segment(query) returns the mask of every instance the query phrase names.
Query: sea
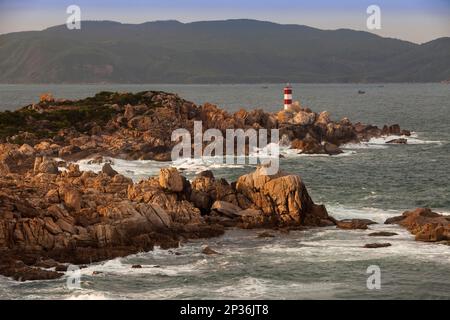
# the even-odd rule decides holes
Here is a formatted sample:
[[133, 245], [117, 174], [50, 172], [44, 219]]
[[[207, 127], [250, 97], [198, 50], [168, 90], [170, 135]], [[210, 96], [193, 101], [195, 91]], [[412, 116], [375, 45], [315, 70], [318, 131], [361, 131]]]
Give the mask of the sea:
[[[330, 215], [338, 219], [351, 218], [368, 218], [380, 223], [367, 230], [341, 230], [331, 227], [284, 233], [270, 231], [275, 237], [263, 238], [257, 236], [262, 230], [229, 229], [222, 237], [188, 241], [176, 249], [151, 251], [89, 265], [79, 271], [80, 279], [79, 286], [70, 285], [73, 275], [70, 271], [58, 280], [17, 282], [0, 276], [0, 299], [450, 299], [450, 245], [416, 242], [411, 234], [398, 226], [382, 224], [386, 219], [418, 207], [430, 207], [436, 212], [450, 215], [450, 86], [446, 84], [381, 84], [293, 84], [293, 99], [316, 112], [328, 110], [335, 121], [347, 116], [354, 124], [358, 121], [377, 125], [396, 124], [413, 132], [406, 145], [389, 145], [384, 143], [395, 136], [372, 139], [364, 143], [344, 145], [344, 153], [336, 156], [320, 155], [301, 155], [282, 147], [281, 169], [301, 176], [313, 200], [325, 205]], [[198, 104], [211, 102], [230, 112], [260, 108], [271, 113], [282, 108], [282, 84], [165, 85], [161, 84], [129, 85], [0, 85], [0, 110], [12, 110], [37, 101], [41, 93], [50, 92], [57, 98], [83, 98], [103, 90], [125, 92], [136, 92], [146, 90], [161, 90], [174, 93]], [[191, 180], [202, 170], [211, 169], [216, 176], [232, 181], [254, 169], [254, 165], [220, 164], [197, 160], [174, 164]], [[112, 158], [113, 168], [136, 181], [157, 175], [160, 168], [171, 164], [148, 161], [126, 161]], [[391, 247], [372, 249], [362, 248], [366, 243], [389, 242]], [[392, 237], [369, 237], [373, 231], [389, 231], [399, 234]], [[83, 160], [79, 162], [81, 169], [97, 171], [102, 169]], [[206, 244], [221, 254], [207, 256], [200, 252]], [[139, 270], [130, 267], [135, 264], [143, 265]], [[374, 269], [378, 286], [373, 285]]]

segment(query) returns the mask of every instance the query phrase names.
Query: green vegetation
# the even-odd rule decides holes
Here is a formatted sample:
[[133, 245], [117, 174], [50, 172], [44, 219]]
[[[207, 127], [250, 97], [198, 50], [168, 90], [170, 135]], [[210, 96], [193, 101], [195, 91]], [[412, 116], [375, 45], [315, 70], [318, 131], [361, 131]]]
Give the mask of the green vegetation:
[[[0, 112], [0, 140], [4, 140], [8, 137], [15, 135], [21, 132], [29, 132], [34, 134], [39, 138], [53, 137], [60, 130], [66, 128], [73, 128], [81, 132], [87, 131], [86, 124], [90, 122], [94, 122], [101, 126], [106, 124], [118, 112], [112, 105], [124, 106], [128, 104], [135, 105], [144, 104], [151, 108], [160, 107], [159, 102], [152, 101], [152, 97], [156, 94], [163, 93], [158, 91], [144, 91], [136, 93], [123, 93], [103, 91], [91, 97], [74, 101], [67, 100], [67, 101], [49, 103], [44, 102], [40, 104], [45, 111], [41, 113], [35, 110], [25, 108], [12, 112], [10, 111]], [[21, 143], [18, 138], [14, 143]]]
[[128, 104], [132, 105], [145, 104], [149, 106], [154, 105], [154, 102], [152, 102], [151, 98], [154, 94], [161, 93], [158, 91], [144, 91], [136, 93], [121, 93], [117, 92], [101, 91], [94, 96], [83, 99], [76, 101], [68, 101], [60, 104], [63, 105], [86, 106], [92, 106], [97, 107], [102, 106], [107, 104], [112, 105], [116, 104], [122, 106], [124, 106]]
[[[84, 22], [83, 27], [86, 32], [74, 33], [64, 25], [39, 31], [0, 35], [0, 82], [8, 83], [199, 83], [271, 83], [298, 82], [302, 83], [357, 82], [437, 82], [450, 79], [450, 38], [441, 38], [421, 45], [395, 39], [380, 37], [370, 33], [343, 29], [337, 30], [323, 30], [297, 25], [284, 25], [252, 20], [229, 20], [186, 23], [160, 21], [131, 26], [103, 21]], [[133, 101], [135, 97], [121, 97], [123, 103]], [[34, 63], [37, 50], [41, 63]]]
[[12, 112], [6, 111], [0, 113], [0, 139], [4, 139], [20, 132], [29, 132], [35, 134], [38, 138], [53, 137], [60, 129], [72, 127], [80, 131], [84, 131], [83, 128], [86, 123], [91, 122], [95, 122], [99, 125], [104, 125], [112, 118], [115, 113], [114, 109], [108, 106], [82, 106], [75, 109], [62, 109], [41, 113], [31, 110], [24, 109]]

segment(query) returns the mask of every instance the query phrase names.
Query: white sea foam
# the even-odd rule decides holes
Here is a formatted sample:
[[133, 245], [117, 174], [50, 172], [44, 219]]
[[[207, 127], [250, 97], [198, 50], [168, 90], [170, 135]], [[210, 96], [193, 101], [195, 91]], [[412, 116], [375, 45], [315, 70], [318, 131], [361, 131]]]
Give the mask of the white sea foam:
[[[111, 162], [112, 168], [121, 174], [128, 176], [134, 179], [140, 179], [151, 176], [157, 175], [160, 169], [167, 166], [167, 163], [150, 160], [127, 160], [105, 157], [104, 158], [105, 161]], [[104, 163], [96, 164], [98, 163], [88, 163], [93, 159], [84, 159], [76, 162], [79, 166], [81, 171], [86, 171], [101, 172]]]
[[352, 208], [344, 206], [334, 205], [328, 205], [327, 210], [329, 214], [339, 220], [344, 219], [354, 218], [363, 219], [370, 219], [374, 221], [379, 223], [383, 223], [386, 219], [391, 217], [400, 215], [404, 211], [396, 210], [385, 210], [377, 208], [366, 207], [358, 208]]
[[398, 135], [391, 135], [373, 138], [371, 138], [368, 142], [368, 143], [373, 145], [382, 144], [386, 144], [388, 141], [401, 138], [407, 139], [407, 143], [412, 145], [419, 144], [442, 144], [442, 141], [436, 140], [423, 140], [418, 138], [418, 134], [414, 132], [410, 135], [412, 136]]
[[[202, 171], [223, 168], [234, 168], [255, 167], [262, 161], [271, 160], [271, 155], [267, 156], [261, 155], [258, 150], [254, 150], [247, 156], [240, 156], [234, 157], [233, 163], [226, 163], [225, 158], [221, 157], [181, 158], [174, 161], [163, 162], [151, 160], [126, 160], [108, 157], [104, 157], [104, 162], [100, 163], [92, 163], [90, 158], [80, 160], [76, 162], [82, 171], [92, 171], [97, 173], [101, 171], [105, 161], [109, 162], [112, 168], [119, 173], [129, 177], [136, 181], [158, 175], [160, 169], [164, 167], [172, 166], [182, 171], [196, 174]], [[291, 149], [287, 146], [280, 146], [279, 151], [282, 156], [287, 158], [308, 157], [331, 157], [327, 154], [301, 154], [297, 149]], [[354, 150], [344, 150], [344, 152], [332, 157], [343, 157], [350, 156], [356, 153]], [[275, 146], [271, 144], [266, 148], [271, 150]], [[260, 161], [254, 161], [251, 163], [250, 159]], [[66, 170], [64, 167], [59, 169]]]
[[114, 298], [104, 293], [94, 291], [89, 293], [84, 292], [74, 293], [66, 298], [66, 300], [101, 300], [116, 299], [114, 296]]
[[378, 137], [373, 137], [367, 141], [363, 141], [359, 143], [352, 143], [344, 144], [341, 148], [348, 149], [382, 149], [387, 148], [391, 145], [386, 143], [391, 140], [398, 139], [402, 138], [407, 139], [407, 144], [412, 145], [431, 144], [435, 144], [439, 145], [443, 144], [443, 141], [437, 140], [427, 140], [419, 139], [417, 132], [412, 132], [410, 136], [402, 135], [390, 135]]
[[283, 296], [288, 299], [297, 298], [295, 299], [311, 297], [310, 294], [314, 293], [317, 297], [317, 293], [322, 293], [323, 298], [328, 297], [332, 297], [332, 290], [339, 284], [316, 282], [304, 283], [288, 281], [265, 279], [248, 276], [246, 276], [230, 284], [224, 285], [214, 290], [214, 294], [225, 299], [247, 299], [270, 298], [277, 298], [280, 293], [283, 292]]
[[[387, 226], [383, 225], [376, 227], [371, 225], [369, 230], [349, 230], [331, 229], [319, 236], [305, 237], [298, 241], [298, 245], [288, 244], [275, 244], [262, 247], [258, 250], [261, 254], [268, 258], [273, 257], [283, 256], [283, 264], [300, 260], [312, 263], [377, 260], [390, 259], [395, 257], [407, 259], [413, 261], [419, 260], [426, 262], [432, 261], [445, 264], [450, 264], [450, 255], [447, 247], [443, 245], [418, 242], [414, 241], [414, 237], [407, 231], [397, 226]], [[388, 237], [370, 237], [369, 233], [382, 230], [395, 232], [399, 235]], [[392, 246], [373, 249], [363, 248], [366, 243], [384, 243], [390, 242]], [[274, 260], [269, 263], [273, 264]]]
[[[222, 168], [240, 168], [245, 167], [246, 164], [241, 164], [233, 163], [225, 163], [224, 157], [203, 157], [201, 158], [181, 158], [171, 163], [171, 165], [179, 169], [195, 173], [199, 173], [199, 172], [211, 169]], [[242, 157], [243, 159], [245, 161], [245, 157]]]
[[[160, 169], [165, 167], [172, 166], [180, 170], [196, 174], [202, 171], [219, 168], [241, 168], [249, 164], [230, 164], [224, 163], [224, 160], [218, 157], [189, 158], [179, 159], [175, 161], [162, 162], [151, 160], [125, 160], [114, 158], [105, 157], [104, 159], [111, 162], [111, 167], [119, 173], [129, 177], [136, 181], [145, 178], [158, 175]], [[104, 163], [88, 163], [93, 159], [84, 159], [76, 162], [82, 171], [92, 171], [97, 173], [101, 171]]]
[[312, 157], [323, 157], [328, 158], [333, 157], [345, 157], [350, 156], [356, 154], [356, 152], [352, 150], [344, 150], [344, 152], [339, 154], [330, 156], [329, 154], [307, 154], [301, 153], [298, 149], [280, 148], [280, 154], [285, 157], [288, 158]]
[[[89, 265], [85, 268], [80, 270], [80, 274], [83, 276], [93, 276], [95, 272], [100, 272], [94, 276], [97, 277], [102, 277], [112, 275], [137, 275], [141, 274], [169, 276], [190, 275], [201, 273], [203, 270], [208, 269], [210, 261], [205, 258], [197, 260], [191, 263], [181, 264], [167, 264], [167, 258], [164, 265], [154, 264], [141, 264], [142, 268], [132, 268], [133, 263], [129, 261], [134, 256], [130, 256], [125, 258], [118, 258], [101, 263], [93, 264]], [[154, 250], [149, 252], [142, 254], [150, 256], [155, 254]]]

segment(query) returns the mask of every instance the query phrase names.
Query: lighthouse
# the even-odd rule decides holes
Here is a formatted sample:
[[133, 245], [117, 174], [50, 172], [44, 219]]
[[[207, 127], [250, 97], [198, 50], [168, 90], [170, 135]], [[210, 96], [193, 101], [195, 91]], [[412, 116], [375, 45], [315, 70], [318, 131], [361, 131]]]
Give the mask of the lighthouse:
[[284, 110], [289, 110], [291, 109], [292, 101], [292, 88], [289, 83], [284, 88]]

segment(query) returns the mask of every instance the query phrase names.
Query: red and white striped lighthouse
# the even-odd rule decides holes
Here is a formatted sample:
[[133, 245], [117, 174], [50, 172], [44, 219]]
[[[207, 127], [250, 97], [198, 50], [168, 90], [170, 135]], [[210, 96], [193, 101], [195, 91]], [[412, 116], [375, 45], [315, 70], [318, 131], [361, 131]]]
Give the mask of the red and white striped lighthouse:
[[284, 110], [288, 110], [291, 108], [292, 102], [292, 88], [289, 83], [284, 88]]

